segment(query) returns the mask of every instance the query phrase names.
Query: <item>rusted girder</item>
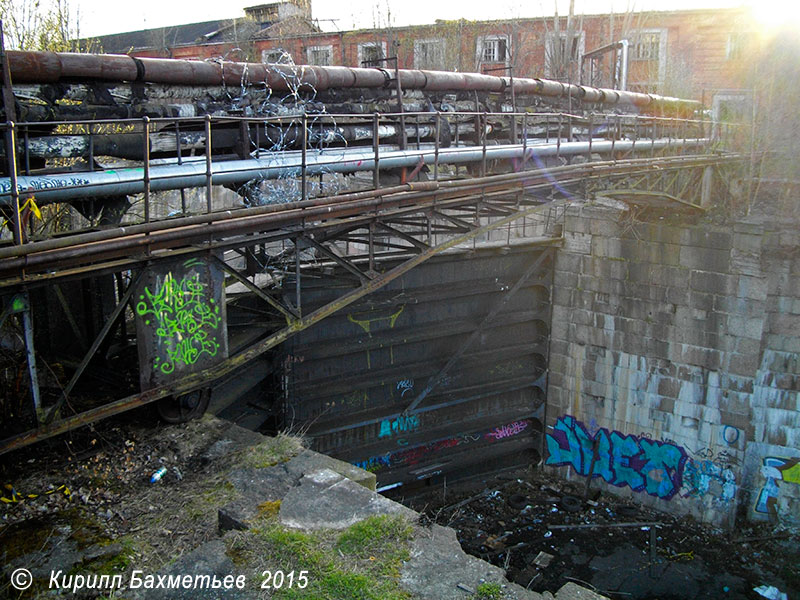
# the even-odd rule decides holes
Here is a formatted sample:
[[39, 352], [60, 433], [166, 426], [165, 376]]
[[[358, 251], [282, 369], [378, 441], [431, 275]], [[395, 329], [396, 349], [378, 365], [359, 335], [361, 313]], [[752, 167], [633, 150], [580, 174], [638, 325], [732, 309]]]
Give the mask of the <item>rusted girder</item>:
[[[177, 396], [209, 384], [241, 367], [298, 332], [306, 329], [370, 293], [381, 288], [423, 262], [442, 252], [490, 231], [565, 202], [557, 201], [518, 211], [504, 218], [454, 237], [443, 243], [425, 250], [386, 272], [373, 278], [333, 301], [294, 321], [243, 351], [219, 364], [183, 377], [175, 381], [135, 394], [43, 427], [25, 432], [0, 441], [0, 455], [82, 426], [170, 396]], [[555, 238], [552, 243], [559, 243]]]

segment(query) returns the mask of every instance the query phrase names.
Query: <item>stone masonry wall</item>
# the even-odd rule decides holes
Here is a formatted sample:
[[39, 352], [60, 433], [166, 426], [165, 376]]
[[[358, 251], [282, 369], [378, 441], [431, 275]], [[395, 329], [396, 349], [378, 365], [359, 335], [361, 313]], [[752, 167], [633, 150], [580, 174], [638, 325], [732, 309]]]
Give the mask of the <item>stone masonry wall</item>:
[[730, 527], [739, 509], [751, 518], [777, 518], [792, 524], [800, 520], [800, 491], [797, 461], [800, 456], [798, 385], [800, 342], [800, 283], [795, 280], [800, 263], [791, 252], [798, 246], [797, 234], [765, 233], [763, 224], [748, 222], [721, 227], [672, 219], [632, 225], [622, 204], [607, 201], [571, 207], [564, 218], [565, 245], [558, 255], [553, 288], [553, 308], [547, 408], [546, 463], [567, 477], [582, 481], [591, 471], [594, 483], [669, 512], [689, 513], [702, 521]]

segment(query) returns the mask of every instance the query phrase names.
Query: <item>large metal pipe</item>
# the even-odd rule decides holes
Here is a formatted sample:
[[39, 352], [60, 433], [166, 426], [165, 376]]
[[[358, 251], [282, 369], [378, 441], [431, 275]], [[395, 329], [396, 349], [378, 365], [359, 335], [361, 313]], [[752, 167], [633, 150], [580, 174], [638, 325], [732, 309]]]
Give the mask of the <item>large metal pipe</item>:
[[[105, 196], [130, 195], [145, 192], [143, 167], [105, 171], [36, 176], [19, 176], [17, 184], [20, 194], [34, 193], [38, 203], [56, 202]], [[625, 152], [638, 147], [644, 150], [657, 150], [668, 147], [681, 148], [704, 146], [710, 141], [704, 138], [691, 139], [594, 140], [590, 142], [571, 142], [565, 141], [531, 145], [506, 145], [490, 146], [485, 149], [486, 160], [531, 159], [561, 155], [566, 156], [592, 153]], [[212, 165], [213, 182], [219, 185], [241, 184], [254, 179], [275, 179], [300, 176], [301, 156], [297, 150], [267, 157], [217, 162]], [[375, 158], [372, 149], [356, 147], [308, 152], [306, 174], [347, 173], [374, 170]], [[178, 164], [149, 167], [150, 190], [157, 191], [204, 186], [206, 179], [206, 164], [203, 159]], [[393, 169], [416, 166], [422, 159], [428, 166], [437, 160], [435, 148], [422, 148], [418, 149], [381, 151], [379, 162], [380, 169]], [[483, 161], [485, 151], [480, 147], [439, 149], [438, 164], [459, 164]], [[11, 201], [10, 179], [0, 177], [0, 204], [8, 205]]]
[[[267, 84], [272, 90], [283, 91], [306, 88], [321, 91], [337, 88], [385, 88], [391, 86], [391, 75], [384, 69], [329, 66], [288, 65], [151, 58], [138, 58], [120, 55], [9, 51], [8, 59], [13, 81], [20, 83], [53, 83], [66, 80], [87, 79], [110, 81], [137, 81], [178, 85], [218, 85]], [[400, 69], [399, 76], [402, 88], [432, 91], [469, 91], [502, 92], [512, 85], [516, 95], [572, 96], [589, 102], [613, 104], [620, 102], [637, 106], [652, 106], [668, 112], [689, 112], [701, 107], [697, 101], [629, 92], [616, 93], [612, 90], [592, 88], [542, 79], [514, 78], [513, 83], [507, 78], [475, 73], [461, 73]]]

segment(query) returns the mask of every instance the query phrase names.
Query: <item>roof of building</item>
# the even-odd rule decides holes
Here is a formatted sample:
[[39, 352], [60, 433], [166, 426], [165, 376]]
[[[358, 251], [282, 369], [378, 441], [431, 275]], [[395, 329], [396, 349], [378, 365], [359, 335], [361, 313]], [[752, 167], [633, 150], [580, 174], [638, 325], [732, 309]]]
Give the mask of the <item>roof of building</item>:
[[104, 52], [109, 53], [126, 53], [134, 49], [158, 47], [172, 47], [182, 45], [209, 41], [233, 23], [232, 19], [218, 20], [141, 30], [95, 37]]

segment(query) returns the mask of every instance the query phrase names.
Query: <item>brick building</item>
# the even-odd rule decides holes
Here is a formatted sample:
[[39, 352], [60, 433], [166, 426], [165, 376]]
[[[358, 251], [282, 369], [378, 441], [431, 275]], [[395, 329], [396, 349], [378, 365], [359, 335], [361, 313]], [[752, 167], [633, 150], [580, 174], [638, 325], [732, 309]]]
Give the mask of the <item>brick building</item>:
[[[486, 21], [453, 20], [405, 27], [334, 32], [323, 32], [313, 21], [308, 0], [290, 0], [246, 8], [244, 18], [185, 25], [100, 37], [102, 51], [143, 56], [207, 59], [217, 57], [268, 62], [291, 61], [297, 64], [394, 67], [395, 55], [400, 68], [488, 72], [525, 77], [544, 77], [585, 84], [619, 87], [622, 82], [626, 89], [709, 100], [717, 90], [745, 88], [754, 61], [750, 60], [763, 44], [746, 8], [589, 15]], [[627, 40], [627, 69], [612, 54], [623, 55], [620, 40]], [[591, 53], [595, 49], [610, 45], [609, 52]]]

